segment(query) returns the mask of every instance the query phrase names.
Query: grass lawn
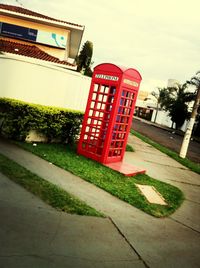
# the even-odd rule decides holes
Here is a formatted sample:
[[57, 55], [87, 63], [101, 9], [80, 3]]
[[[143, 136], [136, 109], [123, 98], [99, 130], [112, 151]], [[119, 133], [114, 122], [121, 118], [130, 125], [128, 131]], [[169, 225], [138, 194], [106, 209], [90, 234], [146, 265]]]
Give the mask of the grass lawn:
[[96, 216], [102, 217], [103, 215], [83, 202], [69, 194], [65, 191], [51, 183], [39, 177], [13, 161], [4, 156], [0, 154], [0, 171], [12, 180], [24, 187], [26, 189], [34, 194], [53, 207], [68, 213], [81, 215]]
[[126, 151], [129, 152], [134, 152], [134, 148], [129, 144], [127, 144], [126, 147]]
[[134, 135], [143, 141], [151, 145], [162, 152], [166, 154], [191, 170], [199, 174], [200, 174], [200, 164], [192, 162], [192, 161], [186, 158], [184, 159], [179, 156], [178, 153], [175, 152], [153, 141], [147, 137], [139, 133], [132, 129], [131, 132]]
[[[16, 143], [27, 150], [68, 171], [92, 183], [117, 197], [142, 210], [151, 215], [158, 217], [162, 217], [167, 216], [174, 212], [181, 204], [184, 198], [183, 193], [178, 188], [166, 183], [154, 179], [144, 174], [138, 175], [134, 177], [127, 177], [102, 165], [99, 163], [91, 160], [79, 155], [77, 155], [75, 146], [69, 146], [58, 144], [38, 144], [36, 147], [29, 143], [20, 143]], [[157, 189], [165, 199], [168, 205], [166, 206], [150, 204], [140, 192], [135, 185], [135, 183], [151, 185]]]

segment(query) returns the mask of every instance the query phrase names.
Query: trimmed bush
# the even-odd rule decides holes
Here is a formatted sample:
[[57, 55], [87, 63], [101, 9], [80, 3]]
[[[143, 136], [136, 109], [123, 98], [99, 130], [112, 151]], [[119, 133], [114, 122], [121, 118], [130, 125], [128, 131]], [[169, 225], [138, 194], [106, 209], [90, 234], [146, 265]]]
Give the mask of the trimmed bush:
[[17, 100], [6, 98], [0, 98], [0, 120], [1, 134], [5, 137], [10, 138], [15, 140], [24, 141], [31, 130], [35, 131], [46, 136], [48, 141], [49, 142], [57, 140], [57, 141], [70, 143], [76, 139], [79, 132], [83, 117], [83, 113], [78, 111], [61, 108], [52, 107], [29, 103]]

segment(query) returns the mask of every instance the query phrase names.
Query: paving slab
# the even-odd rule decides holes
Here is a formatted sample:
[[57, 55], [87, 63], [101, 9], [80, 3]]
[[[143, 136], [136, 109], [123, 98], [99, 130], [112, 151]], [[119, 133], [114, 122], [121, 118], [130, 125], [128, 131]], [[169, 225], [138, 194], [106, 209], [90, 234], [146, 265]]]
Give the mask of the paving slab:
[[133, 215], [129, 214], [129, 221], [122, 216], [124, 218], [120, 220], [116, 218], [115, 222], [118, 227], [129, 240], [129, 241], [134, 247], [140, 255], [145, 261], [148, 266], [153, 268], [156, 267], [182, 267], [186, 268], [191, 267], [199, 267], [200, 255], [199, 257], [200, 245], [200, 236], [198, 232], [193, 231], [189, 228], [175, 221], [170, 218], [166, 219], [158, 219], [147, 217], [142, 218], [137, 215], [133, 219]]
[[175, 220], [182, 223], [199, 232], [200, 234], [200, 204], [187, 200], [185, 200], [181, 207], [173, 214], [170, 217]]
[[57, 211], [21, 187], [10, 180], [0, 173], [0, 268], [33, 267], [41, 268], [50, 267], [115, 267], [146, 267], [123, 237], [108, 218], [102, 218], [71, 215]]
[[162, 195], [155, 189], [156, 188], [152, 186], [146, 185], [135, 184], [141, 192], [145, 197], [149, 203], [163, 205], [167, 205], [167, 204], [164, 199]]
[[145, 143], [133, 135], [129, 135], [128, 142], [135, 148], [136, 152], [134, 153], [127, 152], [125, 155], [125, 161], [131, 164], [134, 163], [147, 169], [147, 174], [154, 178], [169, 182], [169, 181], [173, 182], [173, 181], [182, 183], [189, 184], [196, 186], [200, 186], [200, 175], [196, 173], [191, 171], [187, 168], [165, 154], [152, 147], [152, 146]]

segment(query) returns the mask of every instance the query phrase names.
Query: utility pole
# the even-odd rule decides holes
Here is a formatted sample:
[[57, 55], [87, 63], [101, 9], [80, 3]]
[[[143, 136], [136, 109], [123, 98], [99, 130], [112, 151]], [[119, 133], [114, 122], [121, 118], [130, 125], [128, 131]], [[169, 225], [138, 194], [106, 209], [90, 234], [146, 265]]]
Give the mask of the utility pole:
[[157, 94], [156, 91], [152, 91], [151, 94], [156, 100], [156, 111], [154, 119], [154, 123], [156, 123], [157, 116], [158, 114], [160, 97], [161, 89], [159, 88], [157, 88], [158, 92]]
[[157, 115], [158, 115], [159, 105], [158, 101], [157, 99], [156, 109], [156, 113], [154, 119], [154, 123], [156, 123]]
[[185, 158], [187, 153], [188, 148], [191, 136], [197, 113], [200, 102], [200, 86], [197, 90], [197, 95], [194, 104], [192, 112], [189, 123], [188, 123], [187, 127], [182, 144], [179, 156], [182, 158]]

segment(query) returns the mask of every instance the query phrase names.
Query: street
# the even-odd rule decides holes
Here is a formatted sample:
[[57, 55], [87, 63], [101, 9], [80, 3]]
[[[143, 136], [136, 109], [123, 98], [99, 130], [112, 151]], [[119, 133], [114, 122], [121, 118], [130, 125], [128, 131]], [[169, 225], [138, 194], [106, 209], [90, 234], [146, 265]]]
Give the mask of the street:
[[[166, 129], [156, 126], [147, 121], [142, 119], [134, 118], [133, 121], [132, 128], [143, 135], [148, 137], [154, 141], [168, 148], [177, 152], [178, 154], [180, 151], [181, 146], [183, 138], [183, 137], [179, 135], [174, 133], [174, 130], [171, 129], [166, 127]], [[197, 142], [193, 140], [191, 140], [189, 146], [187, 156], [187, 158], [194, 162], [199, 163], [200, 163], [200, 143]]]

